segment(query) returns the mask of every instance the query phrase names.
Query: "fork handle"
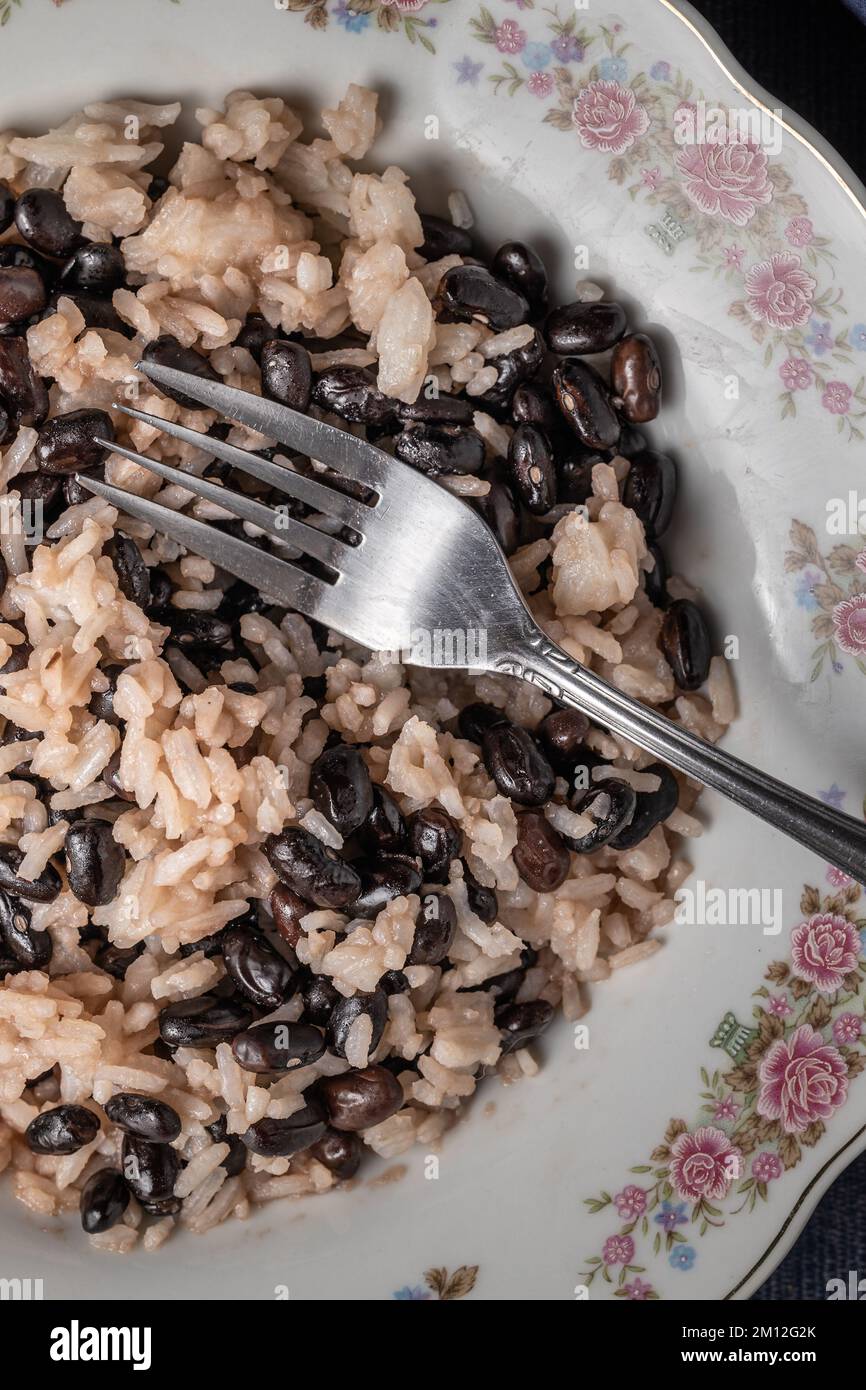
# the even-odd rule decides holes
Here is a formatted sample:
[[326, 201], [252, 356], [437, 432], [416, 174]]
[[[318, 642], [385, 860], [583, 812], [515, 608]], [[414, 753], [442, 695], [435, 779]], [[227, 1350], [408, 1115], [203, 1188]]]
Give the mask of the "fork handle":
[[497, 670], [523, 678], [563, 704], [573, 706], [616, 735], [622, 735], [677, 770], [718, 791], [851, 876], [857, 883], [866, 884], [866, 824], [830, 807], [755, 768], [683, 728], [660, 713], [632, 699], [578, 663], [549, 640], [538, 628], [526, 632], [524, 645], [511, 656], [495, 663]]

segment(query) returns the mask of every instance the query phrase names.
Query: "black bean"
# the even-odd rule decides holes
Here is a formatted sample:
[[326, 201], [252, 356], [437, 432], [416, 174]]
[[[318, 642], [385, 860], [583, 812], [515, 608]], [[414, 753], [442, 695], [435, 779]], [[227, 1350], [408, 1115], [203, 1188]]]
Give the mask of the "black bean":
[[536, 732], [555, 770], [563, 776], [570, 776], [573, 766], [582, 753], [584, 740], [589, 730], [589, 721], [585, 715], [574, 709], [554, 709], [540, 723]]
[[[205, 357], [194, 349], [184, 347], [173, 335], [165, 334], [150, 342], [141, 354], [143, 361], [189, 373], [208, 381], [219, 381], [220, 379]], [[199, 403], [179, 391], [154, 383], [157, 389], [183, 407], [190, 409], [199, 410], [203, 408]]]
[[267, 1010], [276, 1009], [292, 995], [295, 971], [290, 963], [273, 948], [264, 937], [242, 926], [230, 924], [222, 934], [222, 953], [227, 972], [242, 995], [258, 1007]]
[[109, 415], [102, 410], [85, 408], [57, 416], [41, 426], [35, 449], [35, 456], [39, 467], [49, 474], [61, 474], [85, 471], [96, 467], [107, 458], [110, 449], [97, 440], [105, 440], [109, 446], [114, 438], [114, 429]]
[[381, 976], [378, 986], [388, 997], [408, 992], [410, 988], [409, 980], [402, 970], [390, 970]]
[[191, 999], [178, 1001], [164, 1008], [159, 1015], [160, 1037], [171, 1047], [215, 1047], [222, 1042], [231, 1042], [235, 1035], [250, 1026], [253, 1017], [252, 1011], [245, 1003], [233, 998], [219, 998], [207, 994]]
[[106, 905], [114, 900], [121, 882], [125, 865], [125, 852], [113, 837], [113, 828], [110, 822], [95, 819], [73, 823], [66, 834], [65, 851], [69, 886], [78, 900], [92, 907]]
[[[15, 478], [15, 488], [23, 500], [34, 504], [37, 516], [41, 510], [44, 525], [48, 525], [54, 502], [61, 493], [62, 482], [60, 476], [54, 477], [34, 471]], [[3, 345], [0, 340], [0, 352]]]
[[548, 511], [557, 503], [557, 479], [550, 443], [541, 428], [533, 424], [520, 424], [516, 428], [509, 444], [508, 463], [510, 480], [517, 495], [526, 509], [534, 514], [541, 515]]
[[474, 404], [466, 398], [445, 394], [428, 397], [422, 393], [414, 403], [396, 402], [396, 411], [398, 419], [406, 423], [452, 424], [471, 425], [474, 417]]
[[51, 959], [53, 951], [52, 939], [48, 932], [33, 930], [31, 923], [31, 912], [26, 903], [7, 893], [0, 891], [0, 938], [5, 948], [4, 954], [11, 956], [23, 968], [30, 970], [39, 970], [45, 967]]
[[221, 928], [215, 932], [199, 938], [192, 942], [182, 943], [179, 947], [179, 953], [182, 958], [187, 958], [192, 955], [201, 953], [207, 958], [214, 958], [222, 955], [224, 934], [227, 928]]
[[661, 405], [662, 382], [661, 364], [654, 343], [646, 334], [634, 334], [618, 342], [611, 359], [611, 386], [622, 413], [628, 421], [638, 424], [650, 422], [657, 417]]
[[[114, 698], [116, 694], [117, 680], [123, 668], [117, 667], [104, 668], [100, 673], [107, 678], [108, 686], [105, 691], [94, 691], [88, 704], [88, 709], [95, 717], [116, 727], [121, 725], [120, 717], [114, 713]], [[119, 764], [120, 749], [116, 750]], [[103, 779], [106, 777], [103, 771]]]
[[665, 557], [658, 544], [648, 544], [648, 552], [655, 562], [652, 569], [643, 571], [643, 581], [646, 594], [653, 606], [660, 609], [666, 609], [670, 601], [667, 590], [668, 568]]
[[31, 1121], [25, 1132], [25, 1139], [32, 1152], [39, 1154], [57, 1156], [72, 1154], [94, 1141], [100, 1130], [99, 1118], [90, 1110], [76, 1104], [64, 1104], [44, 1112]]
[[415, 921], [415, 931], [411, 951], [406, 962], [411, 965], [438, 965], [447, 955], [453, 941], [457, 926], [456, 910], [451, 899], [444, 894], [430, 893], [423, 897]]
[[87, 243], [76, 250], [61, 269], [58, 279], [60, 285], [84, 290], [96, 295], [108, 296], [125, 284], [126, 271], [123, 255], [119, 247], [112, 244]]
[[562, 838], [542, 812], [529, 810], [517, 815], [517, 842], [513, 851], [513, 860], [520, 876], [534, 891], [541, 893], [551, 893], [564, 882], [569, 872], [570, 858], [568, 850]]
[[128, 600], [145, 610], [149, 607], [151, 599], [149, 573], [138, 546], [131, 538], [118, 534], [114, 538], [111, 554], [120, 590]]
[[706, 622], [699, 608], [692, 601], [681, 599], [670, 604], [664, 616], [659, 638], [659, 645], [673, 673], [677, 686], [683, 691], [693, 691], [698, 689], [708, 677], [712, 651], [710, 635]]
[[151, 591], [151, 600], [148, 611], [151, 615], [158, 614], [168, 605], [174, 588], [174, 582], [164, 569], [155, 566], [149, 572], [149, 576]]
[[319, 840], [301, 827], [291, 827], [265, 840], [263, 848], [268, 861], [280, 880], [306, 900], [318, 907], [340, 910], [345, 908], [357, 898], [361, 888], [360, 877], [351, 866], [340, 859]]
[[6, 232], [11, 225], [14, 218], [16, 195], [6, 181], [0, 181], [0, 233]]
[[[525, 968], [521, 965], [499, 975], [486, 979], [480, 987], [494, 995], [497, 1009], [503, 1004], [511, 1002], [515, 997], [525, 981]], [[457, 992], [467, 992], [475, 987], [469, 986]]]
[[312, 975], [301, 982], [301, 995], [304, 1005], [304, 1020], [320, 1027], [327, 1027], [334, 1008], [343, 998], [326, 975]]
[[495, 1020], [503, 1035], [502, 1046], [503, 1055], [519, 1050], [537, 1037], [549, 1026], [554, 1014], [553, 1006], [545, 1000], [539, 999], [531, 1002], [509, 1004], [495, 1011]]
[[328, 368], [317, 376], [312, 394], [315, 404], [324, 410], [336, 414], [348, 422], [372, 425], [382, 425], [393, 418], [395, 402], [378, 391], [374, 374], [367, 368], [344, 365]]
[[541, 317], [546, 311], [548, 295], [548, 281], [544, 263], [534, 250], [521, 242], [513, 241], [502, 244], [495, 254], [491, 266], [493, 274], [510, 285], [523, 296], [529, 306], [529, 318], [533, 321]]
[[[62, 488], [66, 506], [74, 506], [92, 500], [93, 495], [79, 478], [72, 474], [62, 475]], [[104, 480], [104, 468], [100, 465], [91, 471], [91, 476], [99, 480]]]
[[68, 257], [76, 246], [81, 236], [82, 224], [72, 218], [67, 210], [62, 194], [54, 190], [45, 188], [31, 188], [23, 193], [17, 201], [14, 217], [17, 229], [27, 242], [43, 255], [59, 258]]
[[458, 726], [460, 734], [463, 738], [480, 745], [487, 730], [501, 724], [505, 724], [509, 722], [503, 712], [492, 706], [477, 702], [464, 707], [458, 715]]
[[277, 340], [284, 340], [284, 335], [281, 330], [270, 325], [262, 315], [255, 313], [249, 314], [233, 345], [245, 348], [257, 362], [261, 359], [262, 350], [267, 343]]
[[406, 857], [389, 856], [381, 858], [375, 866], [361, 871], [361, 891], [347, 910], [355, 917], [372, 920], [394, 899], [418, 892], [422, 881], [421, 874], [412, 860]]
[[118, 980], [123, 980], [130, 965], [145, 951], [145, 944], [141, 942], [130, 948], [122, 948], [113, 944], [109, 944], [101, 948], [94, 957], [94, 962], [96, 966]]
[[161, 1218], [178, 1214], [182, 1208], [182, 1199], [173, 1196], [157, 1200], [138, 1198], [142, 1211], [146, 1214]]
[[54, 901], [62, 889], [61, 877], [49, 862], [35, 880], [22, 879], [18, 875], [17, 870], [24, 856], [21, 850], [12, 846], [0, 846], [0, 888], [7, 893], [34, 902], [44, 903]]
[[121, 1173], [115, 1169], [105, 1168], [92, 1175], [87, 1181], [81, 1191], [79, 1206], [82, 1227], [87, 1234], [95, 1234], [105, 1231], [118, 1224], [125, 1212], [130, 1200], [130, 1193]]
[[510, 285], [497, 278], [486, 267], [474, 265], [453, 266], [446, 272], [440, 283], [434, 306], [438, 314], [457, 321], [479, 321], [497, 332], [521, 325], [529, 320], [530, 312], [529, 305], [524, 295]]
[[310, 1149], [310, 1155], [325, 1166], [340, 1181], [346, 1181], [352, 1178], [358, 1170], [361, 1160], [363, 1146], [361, 1141], [353, 1132], [340, 1132], [328, 1127], [322, 1136]]
[[654, 763], [641, 770], [644, 774], [657, 776], [660, 780], [660, 787], [655, 792], [637, 792], [636, 805], [631, 822], [609, 842], [612, 848], [620, 850], [631, 849], [643, 841], [657, 825], [664, 821], [676, 809], [679, 799], [679, 786], [672, 772], [663, 763]]
[[530, 341], [506, 354], [488, 360], [486, 365], [497, 369], [497, 381], [479, 396], [475, 397], [476, 406], [500, 411], [508, 408], [518, 388], [536, 375], [544, 360], [544, 346], [539, 333], [535, 330]]
[[237, 1035], [232, 1042], [232, 1050], [236, 1060], [245, 1070], [255, 1073], [284, 1072], [296, 1065], [306, 1066], [318, 1060], [325, 1053], [325, 1039], [320, 1030], [308, 1024], [277, 1020], [259, 1024]]
[[553, 401], [546, 389], [535, 383], [526, 382], [517, 387], [511, 401], [511, 414], [515, 424], [532, 424], [540, 426], [548, 435], [552, 434], [560, 419]]
[[134, 793], [125, 789], [119, 781], [121, 754], [119, 748], [111, 757], [102, 774], [102, 779], [117, 797], [130, 802], [136, 799]]
[[57, 288], [49, 296], [46, 314], [57, 313], [60, 297], [67, 297], [81, 313], [87, 327], [112, 331], [118, 333], [127, 338], [134, 337], [134, 329], [121, 318], [115, 309], [111, 300], [96, 294], [72, 288]]
[[623, 504], [635, 511], [643, 524], [648, 539], [657, 539], [667, 530], [673, 513], [677, 488], [677, 474], [674, 462], [668, 455], [651, 450], [643, 450], [632, 459], [623, 490]]
[[565, 418], [583, 444], [590, 449], [615, 449], [620, 437], [621, 425], [612, 404], [608, 390], [600, 374], [588, 363], [578, 358], [568, 358], [554, 369], [553, 379], [558, 405]]
[[555, 777], [552, 767], [534, 739], [525, 729], [510, 723], [502, 723], [487, 730], [482, 740], [482, 755], [486, 767], [501, 793], [522, 806], [542, 806], [548, 801], [553, 793]]
[[301, 918], [309, 913], [311, 906], [284, 884], [278, 884], [270, 894], [269, 905], [275, 928], [281, 938], [294, 949], [303, 934], [300, 924]]
[[368, 1050], [373, 1053], [381, 1040], [388, 1018], [387, 995], [378, 988], [370, 993], [358, 993], [349, 997], [341, 996], [333, 1008], [327, 1024], [327, 1041], [329, 1050], [339, 1057], [345, 1058], [345, 1044], [351, 1027], [361, 1015], [369, 1016], [373, 1028]]
[[226, 1170], [228, 1177], [236, 1176], [245, 1169], [247, 1160], [247, 1149], [239, 1134], [228, 1134], [226, 1117], [222, 1114], [217, 1121], [205, 1126], [215, 1143], [227, 1143], [230, 1150], [220, 1165]]
[[465, 256], [472, 253], [472, 241], [467, 231], [436, 215], [421, 213], [420, 218], [425, 240], [419, 250], [421, 256], [428, 261], [437, 261], [449, 255]]
[[306, 411], [310, 402], [312, 387], [312, 370], [309, 353], [300, 343], [272, 340], [264, 344], [261, 353], [261, 374], [263, 395], [297, 411]]
[[387, 790], [379, 785], [373, 787], [373, 805], [366, 821], [360, 832], [360, 839], [365, 848], [371, 853], [377, 855], [401, 852], [406, 847], [408, 838], [407, 826], [399, 807]]
[[26, 968], [16, 960], [0, 952], [0, 980], [4, 979], [8, 976], [15, 975], [22, 972]]
[[173, 1196], [174, 1188], [180, 1169], [180, 1159], [176, 1150], [166, 1143], [155, 1143], [127, 1132], [123, 1138], [121, 1152], [121, 1166], [124, 1178], [134, 1196], [143, 1203], [161, 1203]]
[[439, 806], [431, 806], [411, 816], [409, 822], [409, 841], [411, 852], [420, 858], [424, 879], [429, 882], [446, 883], [448, 879], [448, 872], [451, 861], [459, 855], [462, 843], [462, 832], [452, 817]]
[[[31, 427], [39, 427], [48, 415], [49, 403], [46, 385], [33, 368], [25, 342], [17, 338], [0, 339], [0, 395], [13, 421]], [[23, 478], [19, 477], [14, 482], [19, 491]]]
[[[12, 648], [9, 656], [0, 669], [0, 675], [8, 675], [27, 668], [33, 649], [29, 641], [25, 640]], [[6, 580], [5, 565], [4, 561], [3, 570], [3, 588], [5, 589]]]
[[467, 890], [467, 899], [470, 910], [481, 919], [484, 924], [490, 925], [497, 920], [499, 910], [498, 899], [494, 889], [480, 883], [472, 873], [465, 861], [463, 861], [463, 871], [464, 880]]
[[584, 505], [593, 494], [592, 470], [596, 463], [605, 461], [600, 455], [592, 453], [583, 455], [575, 453], [559, 460], [557, 465], [558, 487], [558, 496], [560, 503]]
[[125, 1132], [155, 1143], [170, 1143], [178, 1137], [182, 1128], [180, 1116], [172, 1106], [154, 1097], [132, 1093], [116, 1093], [103, 1106], [106, 1115], [111, 1122]]
[[9, 325], [21, 323], [40, 313], [46, 307], [47, 301], [46, 289], [41, 277], [37, 271], [24, 267], [1, 267], [0, 272], [0, 324]]
[[223, 646], [232, 640], [232, 632], [230, 624], [214, 614], [201, 611], [170, 608], [167, 618], [171, 625], [173, 638], [180, 647]]
[[379, 1124], [397, 1112], [403, 1104], [403, 1091], [397, 1079], [385, 1069], [376, 1065], [337, 1076], [322, 1078], [320, 1085], [331, 1126], [341, 1131], [358, 1132]]
[[358, 748], [352, 745], [339, 744], [324, 751], [312, 765], [309, 784], [309, 794], [316, 808], [334, 827], [344, 839], [359, 829], [368, 818], [373, 808], [373, 789], [368, 769]]
[[552, 351], [563, 356], [601, 353], [613, 347], [624, 334], [627, 327], [627, 316], [622, 306], [615, 302], [600, 301], [595, 303], [578, 302], [564, 305], [553, 310], [547, 318], [544, 329], [547, 344]]
[[302, 1109], [284, 1119], [265, 1118], [252, 1125], [242, 1136], [243, 1143], [254, 1153], [267, 1157], [287, 1157], [308, 1149], [322, 1137], [326, 1128], [325, 1112], [316, 1100], [310, 1100]]
[[449, 474], [476, 474], [482, 469], [485, 459], [484, 441], [474, 430], [454, 425], [432, 425], [422, 424], [403, 431], [396, 439], [395, 454], [405, 463], [432, 477]]
[[580, 854], [592, 853], [610, 841], [631, 823], [636, 804], [636, 794], [630, 784], [615, 778], [608, 778], [594, 784], [584, 792], [577, 794], [570, 802], [572, 809], [594, 821], [594, 828], [587, 834], [579, 838], [562, 836], [569, 848]]
[[490, 490], [483, 496], [474, 499], [474, 505], [492, 531], [497, 541], [506, 555], [511, 555], [520, 543], [520, 513], [514, 494], [508, 485], [495, 479], [490, 479]]

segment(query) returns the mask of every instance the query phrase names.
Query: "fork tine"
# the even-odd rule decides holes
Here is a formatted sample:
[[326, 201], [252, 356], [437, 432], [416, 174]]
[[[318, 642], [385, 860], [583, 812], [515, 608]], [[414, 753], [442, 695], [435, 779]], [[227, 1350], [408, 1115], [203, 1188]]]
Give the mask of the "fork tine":
[[[336, 518], [357, 531], [363, 531], [363, 520], [369, 516], [370, 508], [321, 482], [297, 473], [285, 466], [258, 457], [250, 452], [181, 425], [116, 402], [114, 408], [194, 447], [201, 448], [241, 471], [312, 506], [315, 510]], [[113, 452], [121, 452], [113, 445]]]
[[223, 384], [150, 362], [140, 361], [135, 366], [150, 380], [187, 396], [301, 453], [325, 463], [343, 475], [378, 490], [386, 478], [392, 460], [373, 446], [349, 433], [294, 411], [275, 402]]
[[121, 446], [106, 443], [105, 447], [195, 495], [218, 505], [233, 516], [251, 523], [278, 540], [293, 546], [338, 570], [352, 548], [325, 533], [283, 514], [256, 500], [152, 459]]
[[88, 490], [105, 498], [120, 511], [144, 521], [190, 550], [209, 559], [219, 568], [229, 572], [278, 601], [308, 617], [332, 626], [335, 609], [331, 592], [333, 587], [285, 561], [195, 519], [86, 475], [75, 476]]

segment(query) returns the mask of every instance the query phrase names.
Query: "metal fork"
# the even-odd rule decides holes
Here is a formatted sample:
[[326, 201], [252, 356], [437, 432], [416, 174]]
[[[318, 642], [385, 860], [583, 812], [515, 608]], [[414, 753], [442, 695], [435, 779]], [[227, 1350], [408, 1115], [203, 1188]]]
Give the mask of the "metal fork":
[[[519, 676], [692, 778], [715, 789], [861, 882], [866, 884], [866, 825], [754, 768], [617, 690], [550, 642], [531, 616], [491, 530], [474, 510], [439, 484], [352, 434], [252, 394], [162, 366], [141, 362], [137, 368], [154, 383], [199, 402], [324, 466], [316, 477], [147, 413], [119, 405], [128, 415], [203, 450], [315, 511], [303, 521], [249, 496], [109, 443], [105, 446], [283, 543], [284, 558], [199, 520], [82, 474], [80, 484], [286, 606], [374, 651], [398, 651], [410, 664], [461, 667]], [[441, 646], [434, 656], [415, 634], [481, 633], [476, 650], [461, 652], [458, 662]], [[325, 567], [322, 574], [311, 573], [296, 562], [299, 553]]]

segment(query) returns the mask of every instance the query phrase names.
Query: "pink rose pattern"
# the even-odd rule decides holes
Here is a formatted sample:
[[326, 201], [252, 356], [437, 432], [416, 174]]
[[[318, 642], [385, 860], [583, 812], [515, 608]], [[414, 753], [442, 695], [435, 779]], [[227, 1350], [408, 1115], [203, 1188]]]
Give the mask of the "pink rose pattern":
[[858, 594], [838, 603], [833, 610], [833, 622], [836, 639], [840, 647], [848, 654], [857, 657], [866, 657], [866, 594]]
[[596, 80], [584, 88], [574, 103], [572, 118], [584, 147], [614, 154], [620, 154], [631, 147], [649, 128], [650, 120], [646, 109], [637, 100], [633, 91], [615, 81]]
[[846, 917], [830, 914], [816, 914], [796, 927], [792, 934], [792, 957], [794, 974], [814, 985], [821, 994], [832, 994], [842, 986], [845, 978], [856, 968], [860, 954], [860, 938], [856, 928]]
[[770, 1198], [769, 1188], [800, 1162], [805, 1150], [821, 1142], [827, 1121], [845, 1104], [852, 1079], [866, 1069], [866, 1018], [862, 1012], [866, 989], [866, 971], [856, 915], [863, 890], [847, 877], [832, 888], [845, 896], [818, 899], [814, 888], [804, 890], [804, 897], [820, 906], [792, 929], [789, 960], [769, 963], [764, 979], [776, 986], [776, 994], [764, 986], [755, 992], [767, 1011], [755, 1008], [756, 1023], [741, 1042], [728, 1071], [701, 1072], [704, 1119], [689, 1127], [684, 1120], [671, 1120], [663, 1141], [644, 1163], [632, 1169], [640, 1181], [588, 1200], [591, 1211], [616, 1213], [623, 1225], [604, 1240], [599, 1254], [589, 1259], [581, 1280], [589, 1285], [603, 1270], [621, 1299], [661, 1297], [645, 1277], [650, 1259], [682, 1272], [691, 1269], [699, 1257], [698, 1241], [712, 1228]]
[[717, 216], [738, 227], [745, 227], [754, 217], [760, 207], [770, 203], [773, 197], [774, 187], [768, 176], [768, 162], [766, 153], [756, 146], [743, 143], [702, 143], [682, 148], [675, 157], [675, 165], [682, 178], [686, 195], [700, 211], [710, 216]]
[[776, 329], [785, 330], [804, 326], [809, 320], [817, 281], [803, 269], [800, 258], [794, 254], [775, 253], [767, 260], [752, 266], [746, 274], [745, 283], [748, 309], [754, 318]]
[[680, 1195], [692, 1200], [703, 1198], [718, 1199], [724, 1197], [732, 1180], [739, 1176], [742, 1157], [740, 1150], [733, 1146], [724, 1132], [714, 1127], [704, 1126], [691, 1133], [681, 1134], [674, 1142], [671, 1153], [670, 1170], [671, 1182]]
[[848, 1075], [844, 1058], [836, 1047], [825, 1042], [821, 1034], [806, 1023], [797, 1028], [791, 1037], [774, 1042], [764, 1057], [759, 1068], [760, 1091], [756, 1104], [757, 1112], [769, 1119], [779, 1119], [786, 1134], [801, 1134], [816, 1122], [825, 1120], [847, 1099]]
[[853, 392], [847, 384], [841, 381], [834, 380], [827, 383], [822, 396], [822, 405], [832, 414], [843, 416], [849, 413], [851, 408]]
[[[631, 45], [618, 37], [622, 24], [576, 34], [563, 29], [553, 9], [530, 5], [529, 0], [515, 0], [521, 18], [500, 21], [485, 8], [469, 23], [475, 37], [508, 57], [546, 48], [564, 67], [548, 66], [533, 53], [524, 66], [507, 62], [490, 75], [497, 93], [525, 93], [550, 104], [543, 117], [557, 130], [575, 130], [585, 148], [609, 156], [609, 175], [635, 199], [639, 194], [671, 215], [672, 185], [681, 188], [692, 212], [676, 212], [697, 241], [699, 269], [725, 272], [725, 278], [742, 286], [729, 311], [740, 319], [753, 319], [752, 336], [765, 347], [767, 369], [781, 348], [779, 401], [782, 419], [795, 419], [804, 397], [816, 394], [824, 416], [849, 442], [866, 437], [866, 389], [825, 379], [814, 324], [811, 339], [806, 334], [812, 313], [821, 313], [822, 322], [841, 309], [841, 292], [833, 286], [820, 289], [816, 272], [830, 263], [829, 237], [822, 233], [790, 184], [789, 172], [780, 158], [759, 142], [732, 132], [728, 138], [700, 137], [698, 93], [672, 95], [685, 81], [664, 58], [640, 66]], [[719, 231], [727, 227], [738, 234], [732, 245], [719, 244]], [[851, 346], [863, 346], [858, 329]]]
[[810, 388], [814, 379], [814, 371], [810, 363], [804, 358], [787, 358], [780, 368], [780, 375], [787, 390], [806, 390]]
[[527, 37], [525, 31], [520, 28], [516, 21], [510, 20], [505, 20], [495, 29], [495, 41], [497, 49], [502, 53], [517, 54], [521, 52], [526, 45]]

